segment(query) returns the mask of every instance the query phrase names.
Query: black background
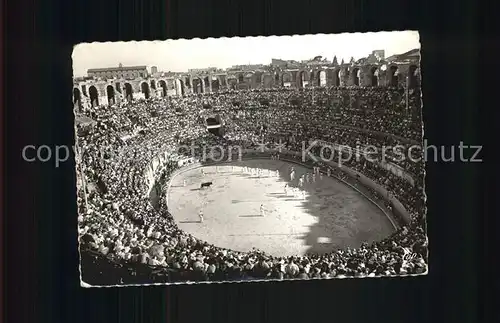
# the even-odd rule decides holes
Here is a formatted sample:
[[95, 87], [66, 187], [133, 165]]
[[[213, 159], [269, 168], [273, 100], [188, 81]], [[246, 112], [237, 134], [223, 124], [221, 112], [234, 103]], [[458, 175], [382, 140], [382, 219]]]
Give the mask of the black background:
[[7, 315], [5, 322], [135, 322], [188, 322], [194, 319], [200, 322], [390, 322], [399, 323], [422, 322], [477, 322], [484, 306], [479, 287], [481, 280], [479, 264], [484, 236], [482, 216], [486, 211], [485, 202], [493, 197], [481, 191], [483, 181], [477, 164], [429, 162], [427, 167], [428, 223], [430, 246], [430, 272], [428, 276], [408, 278], [220, 284], [162, 287], [87, 289], [79, 287], [74, 161], [63, 163], [57, 170], [52, 163], [27, 163], [22, 161], [21, 150], [24, 145], [73, 145], [72, 82], [72, 46], [80, 42], [103, 41], [156, 40], [201, 37], [277, 35], [404, 30], [420, 30], [421, 40], [425, 138], [433, 145], [481, 144], [479, 118], [482, 108], [478, 90], [478, 65], [482, 62], [477, 49], [480, 25], [475, 3], [427, 1], [348, 1], [344, 3], [323, 0], [297, 1], [274, 0], [270, 1], [184, 0], [160, 2], [146, 1], [77, 0], [45, 1], [14, 0], [9, 2], [4, 13], [5, 32], [4, 127], [5, 196], [4, 223], [4, 283], [8, 294], [4, 308]]

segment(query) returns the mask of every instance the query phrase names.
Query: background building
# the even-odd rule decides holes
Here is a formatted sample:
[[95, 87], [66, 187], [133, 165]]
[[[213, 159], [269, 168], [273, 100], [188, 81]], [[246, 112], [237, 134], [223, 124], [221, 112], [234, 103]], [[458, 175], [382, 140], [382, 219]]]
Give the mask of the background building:
[[140, 77], [147, 77], [148, 75], [147, 66], [131, 66], [127, 67], [121, 64], [117, 67], [99, 68], [94, 69], [90, 69], [86, 72], [89, 77], [105, 79], [121, 78], [128, 79], [134, 79]]

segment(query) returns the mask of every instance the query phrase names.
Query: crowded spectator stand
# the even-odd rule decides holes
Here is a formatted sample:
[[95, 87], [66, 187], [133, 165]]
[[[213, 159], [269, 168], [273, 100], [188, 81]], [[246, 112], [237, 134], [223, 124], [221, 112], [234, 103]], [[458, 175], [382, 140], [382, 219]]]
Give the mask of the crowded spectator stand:
[[[338, 154], [358, 152], [370, 144], [377, 147], [398, 146], [403, 154], [408, 154], [412, 145], [421, 146], [422, 138], [420, 91], [414, 88], [406, 99], [403, 89], [382, 87], [361, 88], [357, 87], [319, 87], [298, 90], [289, 88], [231, 91], [132, 101], [121, 101], [111, 106], [84, 106], [82, 118], [93, 121], [77, 123], [78, 146], [77, 173], [80, 177], [78, 193], [80, 250], [82, 275], [84, 282], [95, 285], [146, 284], [189, 281], [228, 281], [252, 279], [278, 279], [366, 277], [420, 274], [427, 271], [427, 242], [425, 228], [424, 162], [375, 154], [375, 161], [363, 155], [345, 161], [345, 166], [365, 176], [386, 189], [390, 198], [364, 187], [365, 192], [390, 207], [388, 200], [395, 199], [403, 205], [410, 218], [398, 219], [398, 230], [384, 240], [355, 249], [338, 250], [325, 254], [315, 254], [292, 257], [275, 257], [258, 250], [239, 252], [220, 248], [202, 241], [179, 229], [162, 197], [172, 175], [185, 166], [178, 161], [200, 157], [180, 155], [176, 148], [181, 144], [240, 146], [246, 149], [256, 148], [256, 142], [282, 143], [288, 152], [300, 152], [304, 142], [319, 140], [339, 146]], [[361, 187], [360, 183], [348, 173], [316, 160], [307, 160], [309, 167], [320, 167], [321, 172]], [[217, 114], [223, 122], [223, 136], [207, 132], [204, 119], [207, 113]], [[281, 158], [294, 159], [296, 155], [281, 152]], [[318, 157], [320, 147], [310, 150]]]

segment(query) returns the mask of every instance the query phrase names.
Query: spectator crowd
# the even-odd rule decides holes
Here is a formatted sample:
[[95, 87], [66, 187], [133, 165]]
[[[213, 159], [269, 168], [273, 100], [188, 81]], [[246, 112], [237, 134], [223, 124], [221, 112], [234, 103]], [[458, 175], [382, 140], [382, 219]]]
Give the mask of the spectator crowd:
[[[96, 285], [141, 284], [184, 281], [358, 277], [388, 276], [425, 273], [427, 269], [427, 241], [425, 229], [424, 162], [399, 157], [392, 151], [385, 153], [378, 151], [368, 156], [363, 151], [363, 147], [400, 147], [401, 155], [420, 154], [409, 148], [422, 145], [422, 129], [420, 91], [414, 88], [406, 98], [404, 90], [383, 87], [363, 88], [318, 88], [232, 91], [159, 98], [84, 108], [82, 113], [94, 122], [77, 125], [79, 149], [77, 171], [81, 179], [78, 191], [80, 249], [83, 281]], [[411, 218], [400, 220], [398, 230], [384, 240], [355, 249], [338, 250], [325, 254], [314, 254], [292, 257], [275, 257], [258, 250], [239, 252], [220, 248], [198, 239], [178, 228], [162, 195], [171, 175], [181, 167], [179, 160], [187, 157], [177, 149], [180, 145], [194, 144], [198, 146], [222, 145], [255, 148], [259, 141], [273, 145], [281, 142], [287, 151], [300, 152], [304, 144], [316, 140], [343, 147], [336, 154], [354, 154], [357, 158], [343, 159], [344, 166], [364, 175], [385, 189], [404, 206]], [[319, 160], [308, 159], [306, 163], [313, 167], [319, 167], [321, 172], [360, 185], [344, 171]], [[222, 125], [220, 133], [208, 132], [205, 122], [208, 115], [218, 115]], [[163, 156], [152, 183], [144, 176], [152, 161], [159, 153]], [[389, 200], [372, 190], [370, 194], [381, 201]], [[321, 147], [316, 145], [310, 152], [319, 157]]]

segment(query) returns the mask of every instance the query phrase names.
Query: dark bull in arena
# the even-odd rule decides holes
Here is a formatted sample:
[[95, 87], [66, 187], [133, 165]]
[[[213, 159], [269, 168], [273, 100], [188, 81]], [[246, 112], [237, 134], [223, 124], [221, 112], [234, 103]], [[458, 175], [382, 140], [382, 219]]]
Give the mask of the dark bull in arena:
[[201, 184], [200, 189], [207, 187], [210, 187], [212, 184], [212, 182], [205, 182]]

